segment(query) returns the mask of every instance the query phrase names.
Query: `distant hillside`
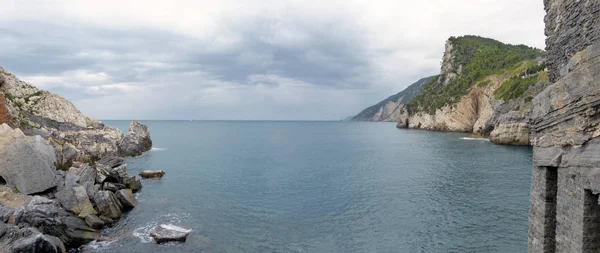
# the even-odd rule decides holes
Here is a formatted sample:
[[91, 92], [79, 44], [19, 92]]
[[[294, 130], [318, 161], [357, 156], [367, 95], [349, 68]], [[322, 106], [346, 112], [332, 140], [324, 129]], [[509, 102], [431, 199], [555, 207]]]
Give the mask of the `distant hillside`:
[[471, 132], [478, 135], [489, 136], [494, 143], [518, 144], [523, 145], [529, 144], [529, 119], [531, 112], [531, 101], [548, 83], [548, 76], [542, 50], [522, 45], [505, 44], [496, 40], [474, 36], [465, 36], [461, 37], [452, 37], [446, 42], [440, 75], [428, 81], [414, 98], [405, 106], [406, 110], [399, 115], [398, 127], [442, 131]]
[[398, 121], [398, 117], [395, 116], [400, 112], [402, 106], [411, 102], [412, 100], [424, 86], [428, 82], [438, 76], [431, 76], [423, 78], [412, 84], [402, 91], [394, 95], [393, 95], [378, 103], [365, 109], [351, 119], [354, 121]]
[[439, 80], [432, 80], [424, 86], [422, 92], [415, 97], [408, 106], [409, 112], [413, 113], [418, 112], [425, 112], [429, 114], [434, 114], [436, 110], [441, 108], [446, 105], [452, 105], [458, 102], [476, 84], [483, 80], [486, 76], [494, 74], [500, 74], [519, 67], [523, 61], [536, 59], [543, 56], [542, 50], [523, 45], [517, 45], [505, 44], [499, 41], [487, 38], [476, 36], [464, 36], [462, 37], [451, 37], [447, 42], [440, 75]]

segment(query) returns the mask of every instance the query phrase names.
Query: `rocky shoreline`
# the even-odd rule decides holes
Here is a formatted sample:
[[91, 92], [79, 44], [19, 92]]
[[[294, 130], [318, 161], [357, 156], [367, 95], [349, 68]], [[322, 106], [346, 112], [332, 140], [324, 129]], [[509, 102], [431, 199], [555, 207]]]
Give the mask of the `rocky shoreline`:
[[126, 212], [138, 204], [134, 194], [143, 187], [139, 178], [128, 174], [128, 168], [121, 157], [137, 156], [151, 149], [152, 143], [148, 127], [136, 121], [132, 121], [127, 134], [108, 126], [81, 113], [72, 103], [61, 97], [20, 80], [0, 67], [0, 220], [0, 252], [64, 252], [71, 248], [76, 248], [89, 242], [103, 240], [100, 230], [114, 223]]

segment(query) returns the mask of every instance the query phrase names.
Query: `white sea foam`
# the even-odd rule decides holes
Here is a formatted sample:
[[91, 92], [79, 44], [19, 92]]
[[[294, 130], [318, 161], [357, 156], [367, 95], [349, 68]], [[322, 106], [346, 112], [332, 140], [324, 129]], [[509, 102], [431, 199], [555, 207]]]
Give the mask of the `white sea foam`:
[[160, 226], [165, 229], [171, 230], [179, 232], [187, 233], [192, 231], [192, 229], [188, 229], [171, 224], [161, 224]]
[[153, 147], [152, 146], [151, 151], [162, 151], [169, 150], [167, 148], [163, 148]]
[[136, 228], [132, 233], [134, 236], [140, 239], [140, 242], [144, 243], [148, 243], [152, 242], [152, 238], [150, 236], [150, 232], [156, 225], [157, 224], [153, 222], [149, 222], [151, 223], [147, 223], [145, 226], [138, 228]]
[[92, 248], [90, 249], [96, 250], [107, 247], [108, 246], [117, 240], [112, 240], [110, 241], [93, 241], [84, 246], [85, 247]]
[[462, 137], [459, 139], [466, 140], [479, 140], [484, 141], [488, 141], [490, 140], [486, 138], [470, 137]]

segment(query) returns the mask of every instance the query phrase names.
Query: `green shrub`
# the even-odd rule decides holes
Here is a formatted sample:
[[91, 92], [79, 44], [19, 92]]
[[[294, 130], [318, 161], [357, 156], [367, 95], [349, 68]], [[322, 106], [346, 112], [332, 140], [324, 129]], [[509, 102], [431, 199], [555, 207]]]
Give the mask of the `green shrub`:
[[[543, 55], [543, 51], [538, 49], [522, 45], [513, 45], [507, 44], [491, 39], [484, 38], [477, 36], [466, 36], [462, 37], [452, 37], [449, 39], [453, 46], [453, 64], [455, 67], [462, 66], [460, 73], [453, 81], [445, 85], [441, 82], [435, 81], [428, 82], [416, 97], [411, 102], [408, 106], [410, 112], [415, 112], [424, 111], [430, 114], [434, 114], [435, 110], [447, 105], [452, 105], [460, 100], [461, 97], [467, 94], [470, 88], [487, 76], [493, 74], [500, 74], [506, 71], [518, 68], [523, 61], [534, 59]], [[441, 76], [442, 80], [446, 76]]]
[[[522, 78], [519, 76], [515, 76], [506, 81], [498, 88], [494, 92], [494, 97], [497, 99], [501, 99], [505, 101], [521, 97], [524, 93], [524, 92], [528, 90], [530, 86], [535, 85], [538, 80], [538, 76], [534, 75], [526, 78]], [[531, 99], [528, 100], [531, 101]]]

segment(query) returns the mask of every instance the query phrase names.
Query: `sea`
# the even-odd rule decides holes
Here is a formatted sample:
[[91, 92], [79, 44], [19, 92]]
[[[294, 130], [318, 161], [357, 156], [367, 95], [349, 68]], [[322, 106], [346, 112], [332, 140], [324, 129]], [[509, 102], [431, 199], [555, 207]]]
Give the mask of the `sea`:
[[[89, 243], [81, 251], [96, 252], [132, 252], [155, 253], [173, 252], [258, 253], [407, 252], [526, 252], [532, 149], [528, 147], [494, 145], [485, 139], [471, 138], [466, 134], [397, 129], [394, 123], [319, 121], [141, 121], [150, 128], [153, 144], [152, 150], [138, 157], [126, 159], [130, 175], [136, 175], [142, 170], [164, 170], [167, 174], [161, 179], [144, 179], [142, 190], [136, 195], [139, 204], [113, 226], [102, 231], [109, 241]], [[160, 223], [170, 223], [193, 229], [185, 243], [155, 244], [149, 235], [152, 228]], [[103, 121], [126, 132], [130, 121]]]

